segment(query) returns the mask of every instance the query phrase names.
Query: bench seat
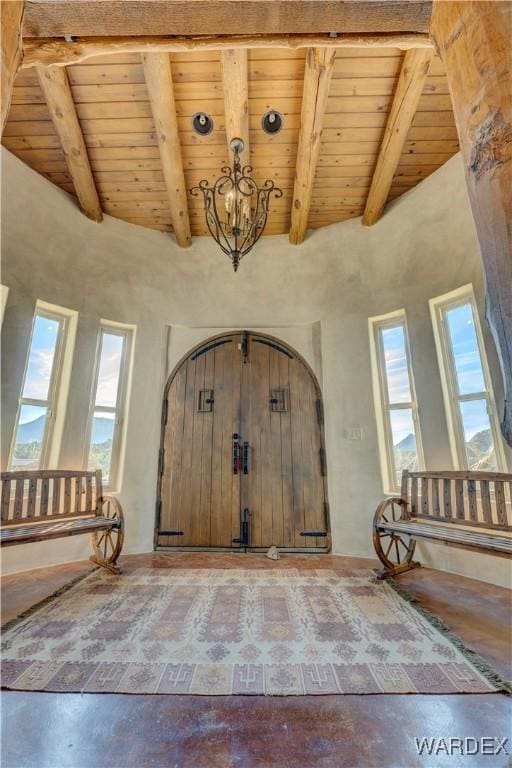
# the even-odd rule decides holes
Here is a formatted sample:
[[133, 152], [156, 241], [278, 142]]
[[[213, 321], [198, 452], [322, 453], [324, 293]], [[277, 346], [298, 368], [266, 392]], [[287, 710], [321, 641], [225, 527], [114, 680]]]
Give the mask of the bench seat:
[[455, 525], [447, 526], [410, 519], [406, 521], [379, 522], [377, 526], [379, 530], [410, 535], [415, 538], [419, 537], [450, 542], [466, 546], [471, 546], [508, 554], [512, 554], [512, 539], [486, 531], [485, 533], [473, 530], [466, 530]]
[[25, 522], [19, 525], [10, 525], [0, 529], [0, 543], [4, 546], [43, 539], [56, 538], [118, 527], [116, 520], [97, 515], [90, 517], [72, 519], [47, 521], [43, 523], [39, 522], [27, 525]]
[[90, 560], [115, 574], [121, 573], [117, 562], [124, 542], [124, 514], [118, 499], [103, 494], [101, 470], [43, 470], [11, 471], [1, 473], [0, 502], [0, 547], [43, 541], [82, 534], [90, 534], [93, 551]]

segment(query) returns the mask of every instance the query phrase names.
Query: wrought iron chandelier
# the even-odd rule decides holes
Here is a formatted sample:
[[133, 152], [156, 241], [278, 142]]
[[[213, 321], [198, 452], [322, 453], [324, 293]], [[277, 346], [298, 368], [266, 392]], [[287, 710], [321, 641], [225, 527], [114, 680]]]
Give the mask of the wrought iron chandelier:
[[192, 195], [197, 196], [202, 192], [206, 221], [209, 231], [224, 253], [230, 257], [235, 273], [241, 260], [253, 247], [262, 235], [265, 228], [269, 209], [269, 201], [271, 193], [277, 198], [282, 197], [282, 190], [275, 186], [273, 180], [266, 180], [262, 187], [258, 187], [251, 175], [253, 168], [249, 165], [241, 166], [240, 155], [244, 148], [244, 141], [235, 137], [230, 143], [230, 148], [233, 153], [233, 166], [221, 168], [221, 176], [210, 186], [207, 180], [200, 180], [199, 185], [189, 190]]

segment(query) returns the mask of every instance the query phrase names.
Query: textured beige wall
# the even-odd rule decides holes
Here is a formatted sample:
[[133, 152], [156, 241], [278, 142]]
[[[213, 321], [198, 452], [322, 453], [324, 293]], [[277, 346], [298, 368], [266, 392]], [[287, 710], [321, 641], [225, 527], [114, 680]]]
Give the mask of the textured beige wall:
[[[126, 551], [149, 551], [152, 547], [156, 474], [162, 392], [168, 371], [188, 348], [223, 329], [260, 328], [291, 343], [309, 360], [322, 382], [326, 415], [326, 437], [334, 552], [371, 556], [371, 520], [382, 491], [373, 404], [367, 317], [404, 307], [407, 313], [423, 443], [428, 468], [452, 469], [428, 300], [471, 281], [482, 306], [482, 277], [475, 231], [467, 200], [460, 158], [455, 158], [393, 205], [376, 227], [364, 229], [356, 219], [311, 233], [302, 246], [290, 246], [286, 237], [263, 238], [235, 276], [228, 261], [209, 239], [196, 239], [189, 250], [178, 250], [171, 237], [108, 218], [98, 226], [79, 213], [73, 201], [2, 149], [3, 173], [2, 280], [10, 289], [3, 327], [2, 406], [2, 447], [4, 459], [13, 428], [34, 304], [37, 298], [79, 311], [77, 339], [60, 465], [65, 468], [79, 466], [91, 387], [91, 366], [100, 318], [138, 325], [129, 416], [124, 482], [120, 495], [127, 517]], [[510, 573], [505, 560], [423, 545], [424, 558], [437, 566], [500, 583], [510, 583]], [[14, 570], [74, 559], [88, 553], [88, 542], [77, 538], [4, 550], [4, 569]], [[497, 359], [489, 333], [484, 335], [498, 403], [503, 397]], [[350, 427], [362, 427], [363, 440], [355, 442], [346, 439]]]

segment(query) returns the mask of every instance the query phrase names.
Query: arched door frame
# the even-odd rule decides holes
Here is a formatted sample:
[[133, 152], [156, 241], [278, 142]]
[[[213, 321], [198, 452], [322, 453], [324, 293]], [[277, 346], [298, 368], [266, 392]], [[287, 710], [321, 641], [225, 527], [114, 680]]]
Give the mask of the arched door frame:
[[[319, 409], [319, 425], [321, 445], [325, 458], [325, 474], [323, 479], [324, 497], [326, 507], [327, 543], [327, 551], [330, 551], [332, 543], [331, 532], [330, 506], [328, 497], [327, 462], [325, 444], [324, 413], [323, 394], [316, 373], [301, 353], [289, 344], [278, 337], [252, 329], [235, 329], [217, 334], [201, 341], [184, 354], [173, 368], [167, 380], [164, 391], [161, 414], [161, 430], [157, 469], [157, 481], [155, 511], [154, 538], [154, 550], [157, 551], [158, 532], [162, 494], [162, 482], [161, 463], [164, 449], [166, 425], [168, 395], [174, 379], [181, 368], [188, 360], [198, 352], [226, 337], [240, 334], [249, 333], [275, 344], [285, 350], [299, 361], [307, 371], [313, 382]], [[186, 549], [192, 550], [203, 549], [196, 547], [176, 547], [175, 550]], [[211, 552], [215, 548], [208, 548]]]

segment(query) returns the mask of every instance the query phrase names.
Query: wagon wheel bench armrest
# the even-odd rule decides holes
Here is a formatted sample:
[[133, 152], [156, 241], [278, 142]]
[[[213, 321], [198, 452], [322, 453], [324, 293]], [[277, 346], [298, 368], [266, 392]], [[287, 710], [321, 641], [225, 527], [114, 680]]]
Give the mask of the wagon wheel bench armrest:
[[3, 547], [88, 533], [91, 534], [93, 553], [90, 559], [113, 573], [121, 573], [117, 562], [124, 542], [124, 517], [121, 505], [115, 497], [103, 494], [101, 472], [59, 470], [5, 472], [1, 473], [1, 517], [0, 542]]
[[373, 523], [373, 541], [375, 550], [384, 567], [378, 574], [379, 579], [389, 575], [394, 575], [419, 566], [413, 559], [416, 542], [403, 533], [393, 530], [393, 524], [397, 522], [405, 523], [408, 519], [408, 502], [400, 497], [389, 497], [380, 503], [375, 513]]

